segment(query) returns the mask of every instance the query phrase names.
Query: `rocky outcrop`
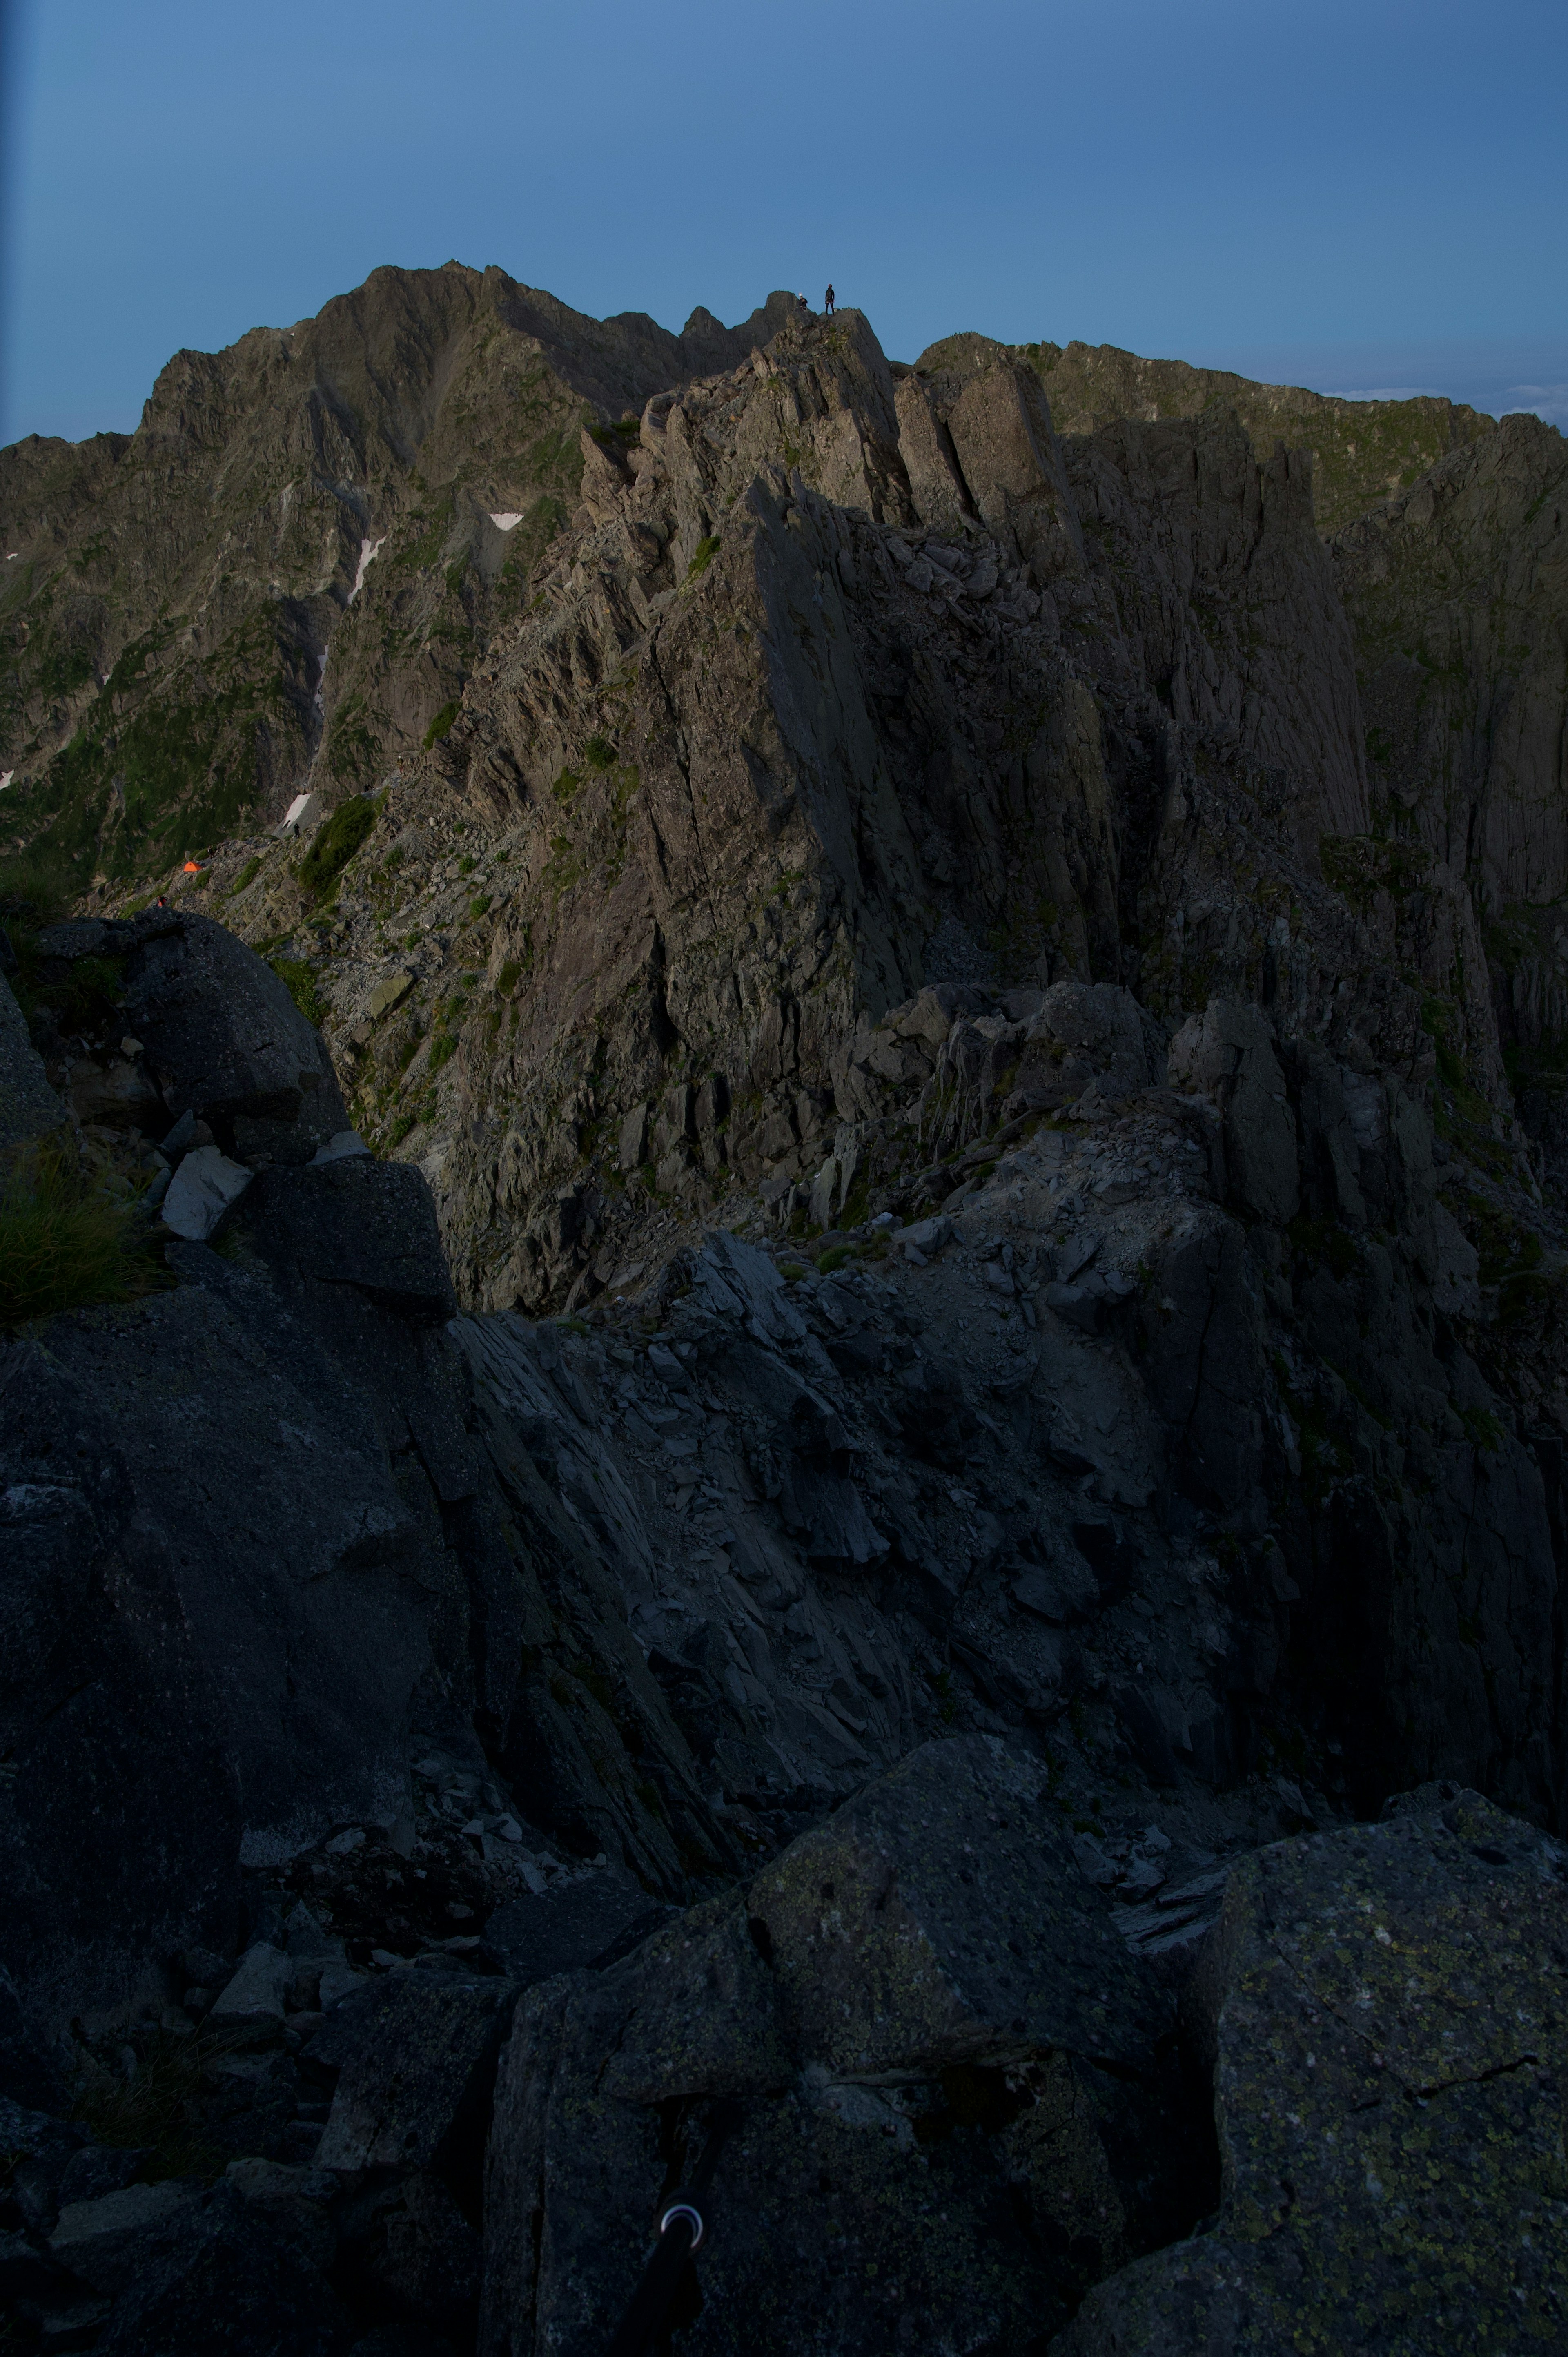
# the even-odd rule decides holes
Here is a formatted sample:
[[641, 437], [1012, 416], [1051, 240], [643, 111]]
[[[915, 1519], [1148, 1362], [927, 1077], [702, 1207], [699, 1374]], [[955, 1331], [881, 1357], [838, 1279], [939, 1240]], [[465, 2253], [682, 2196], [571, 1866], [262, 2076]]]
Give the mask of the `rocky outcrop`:
[[1188, 2213], [1202, 2187], [1174, 2117], [1173, 2012], [1145, 1968], [1132, 1960], [1042, 1808], [1035, 1776], [993, 1744], [975, 1738], [925, 1746], [762, 1873], [745, 1897], [695, 1910], [608, 1971], [547, 1981], [525, 1997], [501, 2068], [487, 2162], [485, 2291], [478, 2345], [490, 2357], [605, 2347], [638, 2280], [650, 2222], [723, 2116], [726, 2136], [706, 2202], [722, 2223], [703, 2269], [702, 2311], [686, 2328], [693, 2348], [873, 2352], [981, 2333], [999, 2348], [1021, 2347], [1055, 2321], [1165, 2213]]
[[1560, 2089], [1568, 2030], [1560, 1988], [1568, 1888], [1562, 1849], [1452, 1786], [1409, 1796], [1390, 1821], [1265, 1852], [1234, 1875], [1193, 1996], [1213, 2059], [1224, 2200], [1202, 2235], [1138, 2263], [1091, 2296], [1056, 2348], [1060, 2357], [1285, 2351], [1309, 2344], [1437, 2349], [1459, 2340], [1552, 2342], [1564, 2328], [1563, 2267], [1568, 2246]]

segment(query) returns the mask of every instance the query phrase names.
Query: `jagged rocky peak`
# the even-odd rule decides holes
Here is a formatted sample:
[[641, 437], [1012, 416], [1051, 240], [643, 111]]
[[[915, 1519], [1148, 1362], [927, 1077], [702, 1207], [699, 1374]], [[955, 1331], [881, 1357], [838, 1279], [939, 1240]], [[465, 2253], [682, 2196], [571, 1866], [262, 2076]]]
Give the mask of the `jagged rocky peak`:
[[[1568, 1523], [1560, 808], [1563, 443], [1430, 404], [1350, 405], [1110, 351], [956, 337], [893, 365], [865, 319], [774, 298], [741, 328], [586, 320], [506, 277], [458, 267], [377, 276], [301, 328], [170, 364], [137, 438], [0, 461], [32, 537], [10, 603], [21, 838], [88, 890], [49, 924], [47, 871], [5, 890], [0, 1071], [7, 1221], [66, 1202], [134, 1260], [130, 1299], [83, 1292], [0, 1341], [5, 1523], [20, 1569], [0, 1584], [0, 1830], [16, 1900], [0, 1932], [0, 2150], [15, 2153], [0, 2261], [38, 2343], [169, 2355], [242, 2334], [258, 2349], [520, 2357], [608, 2346], [674, 2192], [695, 2190], [710, 2222], [670, 2323], [673, 2350], [1170, 2352], [1561, 2335], [1560, 2019], [1543, 1999], [1563, 1940], [1568, 1709], [1559, 1626]], [[149, 828], [200, 825], [156, 906], [128, 891]], [[189, 587], [178, 622], [135, 620], [160, 571]]]

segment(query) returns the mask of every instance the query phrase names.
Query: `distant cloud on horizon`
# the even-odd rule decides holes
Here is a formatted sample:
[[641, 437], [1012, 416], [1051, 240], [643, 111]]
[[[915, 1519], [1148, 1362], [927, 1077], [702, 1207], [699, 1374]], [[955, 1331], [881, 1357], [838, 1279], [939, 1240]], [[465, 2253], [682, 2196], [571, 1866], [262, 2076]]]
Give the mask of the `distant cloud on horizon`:
[[1508, 389], [1510, 394], [1518, 397], [1518, 407], [1534, 412], [1549, 424], [1568, 424], [1568, 382], [1552, 385], [1516, 385]]

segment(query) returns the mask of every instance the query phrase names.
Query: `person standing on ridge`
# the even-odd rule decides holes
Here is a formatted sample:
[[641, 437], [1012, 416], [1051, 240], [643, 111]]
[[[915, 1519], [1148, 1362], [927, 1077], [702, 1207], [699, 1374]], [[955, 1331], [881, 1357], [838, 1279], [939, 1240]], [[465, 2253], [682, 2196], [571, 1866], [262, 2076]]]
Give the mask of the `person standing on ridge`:
[[824, 299], [824, 315], [829, 316], [833, 315], [835, 305], [835, 296], [833, 288], [831, 282], [826, 289]]

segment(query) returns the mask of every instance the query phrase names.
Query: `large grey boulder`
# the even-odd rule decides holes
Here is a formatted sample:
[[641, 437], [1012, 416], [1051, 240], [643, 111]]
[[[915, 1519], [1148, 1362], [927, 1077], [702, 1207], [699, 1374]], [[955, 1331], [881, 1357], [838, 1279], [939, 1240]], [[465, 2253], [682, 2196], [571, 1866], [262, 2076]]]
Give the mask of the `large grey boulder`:
[[100, 2349], [113, 2357], [214, 2357], [214, 2352], [249, 2357], [265, 2351], [293, 2357], [339, 2357], [355, 2337], [348, 2316], [326, 2279], [294, 2237], [226, 2181], [198, 2201], [182, 2204], [142, 2241], [134, 2275], [117, 2299]]
[[309, 2058], [314, 2072], [338, 2071], [336, 2089], [317, 2165], [335, 2170], [430, 2169], [461, 2173], [466, 2160], [478, 2161], [496, 2059], [517, 1995], [514, 1984], [490, 1975], [438, 1978], [410, 1972], [382, 1982], [341, 2005], [314, 2040]]
[[354, 1288], [361, 1295], [420, 1322], [444, 1323], [456, 1315], [456, 1306], [427, 1182], [413, 1167], [378, 1160], [362, 1154], [337, 1157], [308, 1168], [274, 1168], [259, 1174], [244, 1203], [245, 1233], [281, 1277]]
[[135, 2185], [63, 2207], [49, 2240], [50, 2255], [102, 2294], [120, 2291], [138, 2270], [150, 2234], [199, 2198], [198, 2188], [169, 2179], [156, 2184]]
[[627, 1868], [607, 1867], [571, 1876], [558, 1875], [544, 1890], [508, 1901], [487, 1921], [486, 1943], [501, 1958], [508, 1976], [519, 1986], [528, 1986], [563, 1972], [598, 1965], [608, 1957], [623, 1953], [665, 1921], [671, 1910], [655, 1903]]
[[153, 1297], [134, 1318], [58, 1320], [50, 1335], [53, 1360], [113, 1423], [135, 1512], [159, 1533], [177, 1580], [186, 1622], [216, 1698], [244, 1796], [247, 1860], [275, 1861], [355, 1816], [390, 1821], [404, 1809], [410, 1697], [428, 1665], [432, 1604], [412, 1576], [421, 1565], [439, 1589], [444, 1562], [400, 1491], [370, 1395], [285, 1309], [263, 1275], [235, 1266], [196, 1245], [170, 1245], [185, 1280], [176, 1291]]
[[1161, 2089], [1167, 2003], [1128, 1951], [1041, 1810], [1038, 1773], [983, 1738], [931, 1743], [783, 1854], [754, 1884], [746, 1906], [722, 1898], [694, 1909], [604, 1973], [564, 1975], [525, 1991], [499, 2075], [487, 2172], [485, 2290], [478, 2347], [489, 2357], [602, 2350], [641, 2270], [661, 2194], [697, 2159], [725, 2097], [739, 2107], [714, 2179], [698, 2317], [686, 2328], [692, 2351], [786, 2357], [804, 2348], [847, 2357], [921, 2347], [1031, 2348], [1158, 2218], [1180, 2212]]
[[189, 1110], [210, 1124], [220, 1144], [242, 1160], [308, 1161], [319, 1146], [349, 1125], [346, 1110], [326, 1049], [278, 976], [239, 939], [212, 920], [190, 912], [137, 942], [126, 963], [125, 1013], [174, 1116]]
[[1096, 2062], [1134, 2068], [1148, 2059], [1168, 2022], [1160, 1995], [1146, 1982], [1059, 1835], [1040, 1819], [1037, 1776], [983, 1737], [926, 1745], [796, 1843], [753, 1884], [749, 1911], [762, 1926], [796, 2053], [840, 2076], [860, 2077], [977, 2061], [993, 2065], [1045, 2049], [1062, 2049]]
[[1204, 1964], [1200, 2002], [1212, 2044], [1225, 2200], [1212, 2231], [1141, 2261], [1091, 2294], [1053, 2357], [1291, 2357], [1303, 2348], [1409, 2352], [1560, 2346], [1568, 2322], [1568, 2187], [1563, 2169], [1562, 2081], [1568, 2065], [1568, 1855], [1533, 1828], [1451, 1785], [1413, 1794], [1389, 1821], [1268, 1848], [1236, 1869]]

